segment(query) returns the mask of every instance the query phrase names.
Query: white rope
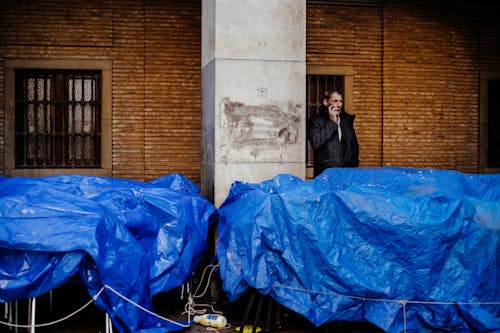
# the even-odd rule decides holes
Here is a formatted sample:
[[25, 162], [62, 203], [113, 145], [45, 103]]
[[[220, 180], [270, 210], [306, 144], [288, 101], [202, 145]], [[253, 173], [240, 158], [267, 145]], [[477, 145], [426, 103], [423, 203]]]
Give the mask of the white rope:
[[184, 324], [170, 319], [159, 315], [145, 308], [139, 304], [128, 298], [117, 291], [111, 287], [107, 285], [104, 285], [104, 288], [111, 290], [114, 293], [120, 297], [138, 308], [151, 315], [155, 317], [184, 328], [190, 327], [190, 324]]
[[[189, 293], [187, 302], [185, 305], [183, 314], [188, 314], [189, 316], [193, 315], [197, 315], [206, 313], [208, 307], [214, 313], [223, 314], [223, 312], [215, 310], [212, 305], [208, 304], [197, 304], [195, 301], [196, 298], [200, 298], [204, 296], [208, 290], [212, 276], [216, 268], [219, 267], [219, 264], [213, 265], [212, 264], [206, 266], [203, 271], [200, 281], [194, 293], [194, 294]], [[203, 283], [205, 276], [206, 272], [208, 268], [211, 268], [207, 280], [205, 287], [202, 293], [198, 294], [198, 292]], [[206, 309], [195, 309], [198, 307], [203, 307]]]
[[[193, 295], [188, 290], [188, 301], [185, 306], [183, 314], [187, 313], [189, 318], [193, 315], [201, 315], [207, 312], [206, 308], [210, 308], [211, 312], [217, 314], [223, 315], [223, 312], [215, 310], [212, 305], [208, 304], [199, 304], [195, 303], [195, 299], [200, 298], [204, 296], [208, 290], [212, 276], [214, 272], [219, 266], [219, 264], [214, 265], [210, 264], [205, 267], [203, 271], [201, 276], [200, 281]], [[231, 324], [226, 324], [226, 326], [222, 328], [206, 327], [206, 331], [212, 331], [218, 333], [223, 330], [231, 328]], [[210, 267], [210, 272], [208, 275], [205, 287], [203, 291], [199, 295], [198, 292], [203, 283], [206, 273]], [[195, 309], [198, 307], [205, 307], [205, 309]]]
[[[181, 323], [159, 315], [147, 309], [123, 295], [108, 285], [104, 285], [97, 294], [92, 297], [88, 302], [78, 309], [68, 315], [56, 320], [50, 322], [37, 324], [32, 323], [31, 325], [16, 324], [9, 322], [0, 321], [0, 324], [16, 328], [34, 328], [51, 326], [64, 321], [72, 317], [82, 311], [99, 298], [105, 289], [107, 289], [126, 301], [145, 312], [155, 317], [181, 327], [185, 328], [190, 327], [190, 323], [186, 324]], [[203, 297], [208, 290], [212, 276], [215, 270], [220, 265], [209, 265], [205, 267], [199, 284], [193, 296], [191, 293], [189, 283], [186, 287], [187, 291], [189, 294], [184, 313], [182, 314], [189, 313], [189, 319], [191, 315], [206, 313], [207, 309], [195, 309], [198, 307], [209, 307], [213, 313], [222, 314], [222, 312], [214, 309], [212, 305], [206, 304], [196, 304], [194, 299]], [[208, 268], [211, 268], [204, 290], [199, 295], [198, 292], [203, 282], [206, 272]], [[5, 314], [6, 320], [8, 315], [9, 310], [5, 310]], [[184, 284], [182, 287], [182, 294], [184, 291]], [[9, 307], [6, 302], [5, 308]], [[109, 329], [112, 331], [111, 323]]]
[[[219, 266], [219, 264], [215, 264], [217, 265], [208, 265], [204, 268], [200, 282], [194, 293], [193, 297], [195, 298], [199, 298], [204, 296], [207, 291], [210, 284], [211, 277], [216, 268], [220, 267]], [[199, 288], [200, 288], [207, 270], [210, 266], [211, 268], [204, 291], [201, 294], [197, 295]]]
[[82, 311], [98, 299], [104, 290], [107, 289], [111, 291], [121, 298], [137, 307], [138, 308], [158, 318], [181, 327], [186, 328], [190, 326], [190, 324], [184, 324], [159, 315], [147, 309], [130, 299], [120, 293], [108, 285], [104, 285], [95, 296], [80, 308], [68, 315], [64, 317], [50, 322], [33, 325], [16, 324], [8, 322], [0, 321], [0, 325], [1, 324], [11, 327], [20, 328], [34, 328], [50, 326], [57, 324], [66, 320], [72, 317]]
[[101, 294], [104, 290], [105, 289], [104, 287], [100, 289], [100, 290], [95, 296], [84, 305], [83, 306], [72, 313], [64, 317], [54, 321], [46, 323], [37, 324], [33, 326], [34, 325], [29, 325], [15, 324], [7, 322], [0, 321], [0, 325], [1, 324], [12, 327], [19, 328], [29, 328], [36, 327], [34, 328], [50, 326], [57, 324], [66, 320], [70, 318], [83, 310], [95, 301]]
[[440, 305], [500, 305], [500, 302], [495, 301], [491, 302], [463, 302], [441, 301], [426, 301], [404, 300], [399, 300], [379, 298], [362, 297], [358, 296], [348, 295], [338, 293], [310, 290], [303, 288], [292, 287], [275, 284], [274, 287], [282, 288], [310, 293], [327, 295], [332, 296], [339, 296], [363, 301], [384, 302], [400, 304], [403, 306], [403, 332], [406, 333], [407, 318], [406, 311], [406, 307], [408, 303], [415, 304]]
[[[499, 301], [485, 302], [466, 302], [444, 301], [429, 301], [407, 300], [401, 300], [378, 298], [363, 297], [330, 292], [318, 291], [301, 288], [279, 285], [275, 284], [274, 287], [300, 291], [309, 293], [338, 296], [362, 301], [385, 302], [399, 304], [403, 306], [403, 316], [404, 332], [406, 332], [406, 304], [448, 305], [500, 305]], [[95, 296], [79, 309], [64, 317], [51, 322], [32, 325], [13, 324], [8, 322], [0, 321], [0, 324], [17, 328], [35, 328], [55, 325], [72, 317], [86, 308], [92, 303], [97, 300], [105, 289], [110, 290], [118, 296], [145, 312], [157, 318], [179, 326], [185, 328], [189, 327], [191, 324], [184, 324], [159, 315], [147, 309], [123, 295], [108, 285], [104, 285]], [[185, 310], [183, 314], [188, 313], [189, 315], [202, 314], [206, 313], [207, 309], [195, 309], [198, 307], [209, 307], [213, 313], [223, 314], [223, 312], [215, 310], [212, 305], [206, 304], [196, 304], [194, 300], [203, 297], [208, 290], [213, 272], [220, 265], [209, 265], [205, 267], [199, 284], [193, 295], [189, 293], [188, 300], [185, 306]], [[203, 282], [206, 272], [208, 268], [211, 268], [204, 290], [199, 294], [197, 294]]]
[[274, 284], [275, 288], [276, 287], [288, 289], [310, 293], [319, 294], [338, 296], [359, 300], [366, 301], [370, 301], [389, 302], [396, 303], [404, 305], [408, 303], [417, 304], [423, 304], [446, 305], [500, 305], [500, 301], [486, 302], [465, 302], [443, 301], [430, 301], [400, 300], [389, 299], [379, 298], [374, 298], [355, 296], [342, 294], [338, 293], [310, 290], [302, 288], [292, 287]]

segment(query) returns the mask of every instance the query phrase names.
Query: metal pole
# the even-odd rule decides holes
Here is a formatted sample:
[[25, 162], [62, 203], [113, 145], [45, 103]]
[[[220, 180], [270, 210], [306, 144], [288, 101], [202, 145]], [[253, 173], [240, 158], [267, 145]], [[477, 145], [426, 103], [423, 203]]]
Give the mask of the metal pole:
[[30, 333], [35, 333], [35, 321], [36, 303], [36, 297], [33, 297], [31, 305], [32, 305], [31, 314], [31, 326]]

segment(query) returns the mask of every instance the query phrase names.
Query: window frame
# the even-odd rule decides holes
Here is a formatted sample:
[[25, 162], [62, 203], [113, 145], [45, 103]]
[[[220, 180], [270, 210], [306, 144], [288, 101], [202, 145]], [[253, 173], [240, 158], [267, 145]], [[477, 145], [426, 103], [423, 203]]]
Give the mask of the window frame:
[[488, 164], [488, 93], [488, 82], [491, 80], [500, 80], [500, 72], [494, 71], [480, 71], [479, 95], [480, 93], [479, 110], [480, 114], [479, 117], [479, 173], [500, 173], [500, 167], [489, 167]]
[[[354, 72], [353, 67], [349, 66], [320, 65], [319, 65], [306, 65], [306, 77], [309, 75], [339, 76], [344, 76], [344, 93], [343, 91], [344, 108], [350, 113], [354, 113], [353, 88], [353, 84]], [[306, 179], [312, 179], [314, 176], [314, 167], [311, 165], [307, 165], [307, 156], [305, 156], [306, 164]], [[309, 88], [306, 81], [306, 89], [310, 89]], [[310, 145], [309, 143], [306, 139], [306, 144]], [[306, 147], [306, 155], [308, 150]], [[307, 113], [307, 107], [306, 110]]]
[[[98, 176], [112, 176], [112, 163], [111, 159], [112, 151], [112, 133], [111, 129], [112, 119], [112, 88], [111, 84], [112, 80], [112, 60], [58, 60], [36, 59], [12, 59], [5, 62], [5, 126], [5, 148], [4, 152], [5, 170], [5, 176], [24, 176], [29, 177], [48, 176], [62, 174], [82, 174]], [[24, 68], [75, 70], [98, 70], [102, 71], [101, 128], [101, 167], [77, 168], [15, 168], [15, 69]]]

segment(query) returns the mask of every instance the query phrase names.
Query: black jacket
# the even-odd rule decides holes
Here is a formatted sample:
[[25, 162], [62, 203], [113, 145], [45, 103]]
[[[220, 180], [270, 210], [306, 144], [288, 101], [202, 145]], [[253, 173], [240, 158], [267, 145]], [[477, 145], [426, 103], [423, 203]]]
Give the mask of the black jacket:
[[318, 113], [310, 118], [307, 123], [307, 137], [314, 150], [314, 176], [321, 174], [326, 168], [335, 167], [359, 167], [359, 146], [356, 134], [354, 128], [354, 122], [355, 116], [347, 113], [343, 110], [340, 114], [341, 137], [341, 141], [338, 140], [338, 125], [333, 121], [329, 119], [327, 108], [323, 106]]

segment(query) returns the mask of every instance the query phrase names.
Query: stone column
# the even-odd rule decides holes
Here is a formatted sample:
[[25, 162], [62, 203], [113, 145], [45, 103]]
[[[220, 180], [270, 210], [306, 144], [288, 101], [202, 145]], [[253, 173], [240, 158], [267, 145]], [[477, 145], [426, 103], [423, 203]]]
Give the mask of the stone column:
[[305, 130], [306, 34], [306, 0], [202, 0], [202, 110], [203, 114], [202, 161], [202, 193], [218, 207], [228, 195], [231, 184], [235, 181], [260, 182], [283, 172], [305, 178], [305, 158], [306, 136]]

